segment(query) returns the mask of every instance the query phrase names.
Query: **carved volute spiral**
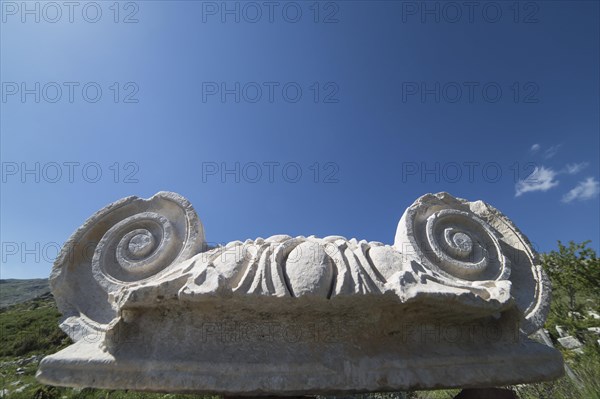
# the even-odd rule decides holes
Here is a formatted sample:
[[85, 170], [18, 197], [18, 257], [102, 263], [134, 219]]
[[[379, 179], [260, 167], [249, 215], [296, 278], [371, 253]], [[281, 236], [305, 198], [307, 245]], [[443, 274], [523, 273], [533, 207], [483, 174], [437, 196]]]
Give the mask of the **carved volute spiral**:
[[426, 194], [417, 200], [404, 213], [398, 225], [394, 246], [398, 251], [429, 269], [433, 273], [445, 276], [450, 282], [456, 279], [471, 282], [511, 280], [511, 294], [522, 316], [521, 329], [527, 333], [531, 333], [542, 327], [548, 311], [550, 288], [546, 277], [538, 261], [538, 256], [526, 239], [507, 217], [491, 206], [480, 201], [471, 202], [453, 197], [446, 193]]
[[[190, 203], [178, 194], [167, 192], [160, 192], [147, 200], [136, 197], [129, 197], [105, 207], [92, 216], [71, 237], [65, 244], [54, 266], [51, 282], [58, 304], [67, 321], [72, 316], [78, 320], [75, 324], [90, 320], [85, 327], [100, 330], [115, 317], [115, 311], [104, 298], [124, 288], [168, 272], [172, 267], [202, 251], [205, 245], [204, 233], [202, 225]], [[80, 335], [71, 325], [63, 328], [76, 340]], [[86, 292], [75, 286], [85, 280]]]

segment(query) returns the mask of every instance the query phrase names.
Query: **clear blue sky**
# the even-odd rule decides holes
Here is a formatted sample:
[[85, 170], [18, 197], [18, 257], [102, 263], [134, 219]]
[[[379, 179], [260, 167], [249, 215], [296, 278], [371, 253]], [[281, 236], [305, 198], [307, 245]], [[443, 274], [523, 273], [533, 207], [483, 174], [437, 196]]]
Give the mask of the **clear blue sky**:
[[590, 240], [597, 251], [600, 242], [598, 182], [600, 176], [599, 75], [599, 2], [591, 1], [487, 2], [436, 2], [368, 1], [226, 2], [177, 1], [77, 2], [73, 8], [57, 3], [1, 1], [1, 143], [2, 177], [1, 206], [2, 278], [48, 277], [56, 248], [93, 213], [113, 201], [129, 195], [148, 197], [160, 190], [176, 191], [191, 200], [204, 225], [208, 242], [221, 242], [274, 235], [337, 235], [392, 243], [396, 227], [404, 209], [423, 193], [445, 191], [464, 198], [486, 200], [509, 216], [542, 252], [556, 248], [556, 240]]

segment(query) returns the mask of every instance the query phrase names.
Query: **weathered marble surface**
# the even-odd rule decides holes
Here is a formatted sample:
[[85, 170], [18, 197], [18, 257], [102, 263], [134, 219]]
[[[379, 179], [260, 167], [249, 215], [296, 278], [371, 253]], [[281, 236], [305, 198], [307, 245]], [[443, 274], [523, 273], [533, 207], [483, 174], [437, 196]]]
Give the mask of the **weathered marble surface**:
[[66, 243], [53, 268], [50, 284], [63, 316], [61, 327], [77, 343], [42, 360], [37, 378], [44, 383], [65, 386], [188, 392], [214, 392], [229, 395], [290, 395], [503, 385], [552, 379], [562, 375], [562, 359], [558, 351], [526, 338], [544, 324], [549, 304], [550, 286], [528, 241], [502, 213], [480, 201], [470, 202], [442, 193], [420, 197], [401, 217], [393, 246], [334, 236], [322, 238], [279, 235], [208, 248], [202, 225], [189, 202], [177, 194], [162, 192], [147, 200], [131, 197], [113, 203], [92, 216]]

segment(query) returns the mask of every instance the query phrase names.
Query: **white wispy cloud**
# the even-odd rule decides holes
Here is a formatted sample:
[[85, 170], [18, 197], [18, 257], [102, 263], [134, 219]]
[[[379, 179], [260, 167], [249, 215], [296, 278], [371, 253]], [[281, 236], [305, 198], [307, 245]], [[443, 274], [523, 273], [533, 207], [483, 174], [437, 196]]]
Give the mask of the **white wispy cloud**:
[[562, 145], [563, 144], [560, 144], [552, 146], [544, 151], [544, 158], [549, 159], [555, 156]]
[[540, 150], [541, 147], [540, 144], [539, 144], [536, 143], [531, 146], [530, 151], [534, 153]]
[[567, 164], [563, 170], [562, 171], [563, 173], [567, 173], [572, 175], [580, 172], [588, 166], [590, 164], [587, 162], [583, 162], [579, 163]]
[[543, 166], [535, 167], [534, 171], [524, 179], [518, 181], [515, 186], [516, 191], [515, 196], [518, 197], [525, 193], [529, 192], [540, 191], [544, 192], [558, 185], [559, 181], [555, 180], [557, 173], [550, 168], [547, 168]]
[[579, 182], [575, 187], [565, 194], [562, 198], [562, 202], [568, 203], [577, 200], [582, 201], [591, 199], [598, 196], [600, 192], [600, 185], [599, 181], [592, 177], [588, 177], [588, 178], [584, 180]]

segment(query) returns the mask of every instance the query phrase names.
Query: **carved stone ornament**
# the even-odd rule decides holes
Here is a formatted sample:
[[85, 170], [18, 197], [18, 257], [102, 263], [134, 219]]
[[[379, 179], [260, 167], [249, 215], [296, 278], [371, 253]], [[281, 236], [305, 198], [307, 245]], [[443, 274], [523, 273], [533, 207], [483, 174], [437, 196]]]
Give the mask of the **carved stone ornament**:
[[107, 206], [88, 219], [69, 239], [55, 262], [51, 277], [52, 292], [63, 315], [61, 327], [76, 343], [42, 360], [37, 377], [43, 383], [62, 386], [155, 391], [213, 393], [250, 396], [322, 394], [509, 385], [555, 379], [563, 374], [563, 361], [559, 351], [527, 338], [544, 325], [550, 302], [550, 285], [527, 238], [501, 212], [481, 201], [471, 202], [443, 193], [424, 195], [406, 210], [399, 223], [393, 246], [336, 236], [321, 238], [283, 235], [233, 242], [212, 249], [206, 245], [203, 227], [190, 202], [175, 193], [159, 192], [148, 200], [130, 196]]

